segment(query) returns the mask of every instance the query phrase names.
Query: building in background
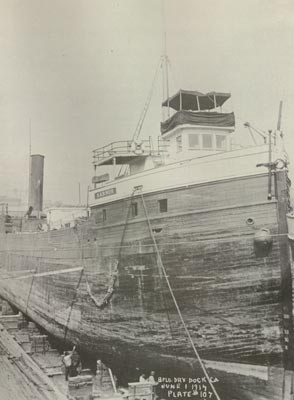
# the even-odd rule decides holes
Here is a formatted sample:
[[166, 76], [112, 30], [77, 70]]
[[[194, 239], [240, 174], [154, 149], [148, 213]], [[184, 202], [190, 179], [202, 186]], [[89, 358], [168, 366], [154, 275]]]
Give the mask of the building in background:
[[88, 214], [87, 207], [83, 206], [65, 206], [63, 207], [49, 207], [44, 209], [44, 211], [47, 215], [47, 222], [49, 230], [56, 229], [65, 228], [74, 226], [77, 221], [87, 218]]

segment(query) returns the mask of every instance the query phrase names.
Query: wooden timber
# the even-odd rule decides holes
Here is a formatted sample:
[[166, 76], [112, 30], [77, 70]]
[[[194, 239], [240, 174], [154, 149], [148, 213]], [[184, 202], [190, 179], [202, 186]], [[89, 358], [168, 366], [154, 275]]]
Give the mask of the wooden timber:
[[66, 395], [62, 394], [59, 390], [47, 376], [10, 335], [0, 322], [0, 360], [1, 364], [0, 373], [0, 398], [4, 400], [12, 400], [16, 399], [21, 400], [66, 400]]

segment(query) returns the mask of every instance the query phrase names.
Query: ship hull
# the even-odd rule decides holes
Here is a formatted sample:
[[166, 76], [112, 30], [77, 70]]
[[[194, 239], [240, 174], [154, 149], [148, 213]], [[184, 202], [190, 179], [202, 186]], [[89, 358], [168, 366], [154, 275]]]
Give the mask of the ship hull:
[[[14, 305], [53, 335], [104, 356], [114, 363], [118, 360], [131, 366], [161, 371], [180, 371], [187, 374], [192, 369], [199, 371], [199, 365], [186, 337], [158, 260], [154, 240], [157, 244], [162, 262], [188, 330], [202, 359], [225, 365], [235, 364], [269, 366], [277, 369], [285, 367], [284, 331], [286, 322], [283, 317], [292, 307], [291, 299], [288, 295], [292, 289], [289, 253], [287, 239], [286, 213], [287, 199], [286, 172], [282, 171], [273, 176], [276, 195], [271, 201], [267, 200], [267, 175], [259, 175], [226, 180], [144, 195], [137, 194], [131, 198], [108, 203], [92, 209], [92, 221], [76, 227], [46, 232], [1, 235], [1, 270], [0, 295]], [[254, 241], [257, 232], [263, 228], [270, 232], [272, 243], [266, 254], [257, 254]], [[158, 203], [162, 199], [168, 199], [168, 212], [158, 213]], [[276, 398], [270, 384], [262, 384], [262, 392]], [[130, 202], [137, 203], [137, 213], [133, 216]], [[230, 376], [231, 372], [218, 372], [224, 376]], [[251, 383], [257, 379], [252, 371]], [[275, 382], [276, 387], [282, 387], [282, 382]]]

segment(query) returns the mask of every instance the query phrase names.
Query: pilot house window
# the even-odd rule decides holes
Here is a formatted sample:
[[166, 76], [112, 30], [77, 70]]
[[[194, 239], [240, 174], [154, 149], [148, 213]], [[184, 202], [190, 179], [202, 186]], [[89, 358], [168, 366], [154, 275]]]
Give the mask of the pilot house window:
[[203, 144], [203, 148], [206, 149], [212, 149], [213, 145], [213, 139], [212, 134], [205, 134], [202, 136]]
[[177, 152], [181, 152], [182, 150], [182, 136], [180, 135], [179, 134], [176, 138], [176, 148]]
[[216, 147], [217, 149], [221, 149], [225, 150], [226, 148], [226, 136], [224, 135], [216, 135]]
[[189, 137], [189, 148], [192, 149], [198, 149], [200, 148], [199, 135], [197, 134], [189, 134], [188, 139]]
[[161, 213], [169, 211], [168, 210], [168, 206], [167, 199], [163, 199], [158, 201], [159, 205], [159, 210]]

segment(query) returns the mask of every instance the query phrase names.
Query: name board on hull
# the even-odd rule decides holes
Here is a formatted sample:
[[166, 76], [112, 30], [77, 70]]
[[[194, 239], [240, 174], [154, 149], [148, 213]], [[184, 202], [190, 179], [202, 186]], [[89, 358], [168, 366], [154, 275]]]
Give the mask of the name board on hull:
[[106, 189], [95, 193], [95, 199], [99, 199], [105, 197], [115, 194], [116, 194], [116, 188], [108, 188], [110, 189]]

